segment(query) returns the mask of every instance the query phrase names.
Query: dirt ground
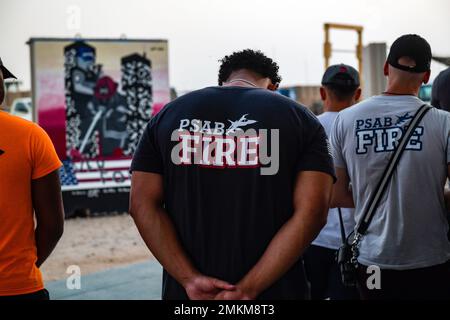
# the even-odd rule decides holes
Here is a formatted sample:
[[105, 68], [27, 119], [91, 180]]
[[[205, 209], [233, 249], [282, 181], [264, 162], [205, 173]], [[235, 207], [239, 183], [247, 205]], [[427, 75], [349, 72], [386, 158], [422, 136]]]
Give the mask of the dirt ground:
[[41, 268], [43, 275], [45, 281], [62, 279], [67, 277], [66, 271], [68, 266], [73, 265], [78, 265], [81, 269], [81, 274], [87, 274], [122, 265], [145, 261], [153, 258], [140, 236], [136, 227], [132, 219], [129, 215], [124, 214], [122, 215], [87, 218], [79, 218], [66, 220], [64, 234], [54, 251]]

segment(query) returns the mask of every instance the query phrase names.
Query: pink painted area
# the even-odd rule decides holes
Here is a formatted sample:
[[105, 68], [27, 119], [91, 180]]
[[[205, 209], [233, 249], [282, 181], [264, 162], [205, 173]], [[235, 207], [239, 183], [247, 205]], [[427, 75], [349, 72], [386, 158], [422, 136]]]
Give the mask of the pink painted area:
[[170, 102], [170, 92], [166, 89], [164, 90], [154, 90], [153, 93], [153, 102], [154, 100], [153, 106], [152, 115], [154, 115], [158, 113], [166, 104]]
[[38, 110], [45, 110], [59, 108], [65, 108], [65, 96], [57, 93], [49, 93], [43, 95], [39, 97], [37, 102], [38, 106]]
[[48, 69], [50, 70], [41, 70], [37, 75], [37, 84], [36, 101], [38, 113], [38, 122], [40, 126], [44, 128], [49, 135], [53, 142], [58, 155], [62, 159], [66, 159], [65, 152], [65, 106], [64, 83], [64, 79], [61, 70]]
[[60, 107], [65, 105], [64, 86], [64, 80], [63, 75], [60, 70], [41, 70], [37, 75], [37, 94], [38, 110], [47, 109], [51, 109], [56, 107]]
[[39, 123], [46, 131], [49, 135], [52, 140], [55, 147], [57, 153], [61, 160], [64, 160], [66, 157], [66, 153], [65, 122], [65, 118], [66, 118], [64, 105], [54, 105], [54, 107], [43, 110], [39, 110], [38, 116], [39, 118]]
[[164, 68], [155, 68], [153, 71], [153, 103], [154, 101], [152, 115], [157, 114], [166, 104], [170, 102], [170, 92], [168, 80], [168, 72], [167, 68], [163, 67]]
[[153, 105], [152, 116], [157, 114], [165, 105], [166, 104], [157, 103], [156, 105], [156, 103]]

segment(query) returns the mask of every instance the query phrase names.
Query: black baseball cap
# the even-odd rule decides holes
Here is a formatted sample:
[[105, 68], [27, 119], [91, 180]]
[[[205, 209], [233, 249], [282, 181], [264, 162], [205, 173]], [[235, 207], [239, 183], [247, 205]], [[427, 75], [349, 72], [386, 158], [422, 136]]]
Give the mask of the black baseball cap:
[[[421, 73], [429, 71], [431, 67], [432, 53], [429, 43], [423, 38], [415, 34], [407, 34], [409, 35], [404, 35], [397, 39], [391, 46], [387, 61], [391, 66], [404, 71], [415, 73]], [[399, 59], [403, 57], [408, 57], [415, 61], [415, 66], [407, 66], [399, 64]]]
[[338, 64], [340, 65], [335, 65], [328, 67], [323, 76], [322, 81], [322, 85], [335, 85], [353, 87], [359, 87], [360, 85], [359, 73], [356, 69], [348, 65], [342, 64]]
[[1, 58], [0, 59], [0, 68], [3, 74], [3, 78], [5, 79], [12, 78], [17, 79], [3, 64]]

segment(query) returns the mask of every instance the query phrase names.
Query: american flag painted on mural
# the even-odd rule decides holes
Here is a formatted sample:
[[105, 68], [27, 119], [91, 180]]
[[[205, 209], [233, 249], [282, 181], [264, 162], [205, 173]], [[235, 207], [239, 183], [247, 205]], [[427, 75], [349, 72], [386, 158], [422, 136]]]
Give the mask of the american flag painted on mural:
[[124, 187], [130, 187], [130, 177], [129, 170], [131, 163], [131, 158], [125, 158], [127, 159], [113, 160], [73, 160], [69, 159], [63, 161], [63, 166], [60, 170], [60, 177], [63, 191], [70, 191], [97, 188]]

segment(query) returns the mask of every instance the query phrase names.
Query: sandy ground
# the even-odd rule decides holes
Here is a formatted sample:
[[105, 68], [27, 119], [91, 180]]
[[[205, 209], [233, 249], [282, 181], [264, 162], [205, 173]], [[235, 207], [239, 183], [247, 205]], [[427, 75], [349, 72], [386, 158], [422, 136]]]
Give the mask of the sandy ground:
[[65, 221], [65, 231], [63, 236], [52, 254], [41, 268], [43, 275], [45, 281], [62, 279], [68, 276], [66, 272], [68, 266], [73, 265], [79, 265], [82, 274], [87, 274], [117, 266], [144, 261], [153, 258], [140, 236], [131, 216], [125, 215], [85, 218], [78, 218]]

